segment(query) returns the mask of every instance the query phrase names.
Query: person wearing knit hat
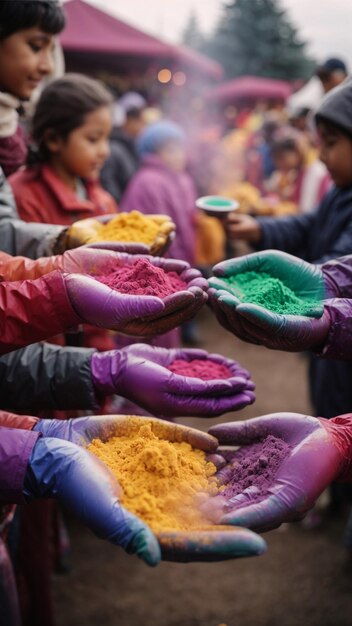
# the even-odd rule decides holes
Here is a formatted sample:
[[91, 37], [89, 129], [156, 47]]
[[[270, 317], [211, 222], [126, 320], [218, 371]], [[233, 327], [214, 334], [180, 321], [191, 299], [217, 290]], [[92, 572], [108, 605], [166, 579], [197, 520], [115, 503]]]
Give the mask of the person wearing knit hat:
[[339, 85], [344, 81], [348, 74], [347, 66], [343, 60], [339, 58], [334, 57], [328, 59], [323, 63], [316, 68], [316, 74], [320, 80], [323, 87], [325, 93], [328, 93], [330, 90]]

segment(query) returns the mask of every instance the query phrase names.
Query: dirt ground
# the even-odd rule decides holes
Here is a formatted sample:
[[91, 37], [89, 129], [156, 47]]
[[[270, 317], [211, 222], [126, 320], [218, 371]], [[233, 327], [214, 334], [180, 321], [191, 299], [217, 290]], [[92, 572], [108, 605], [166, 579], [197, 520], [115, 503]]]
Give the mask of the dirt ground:
[[[266, 535], [269, 547], [267, 554], [261, 557], [213, 564], [182, 564], [164, 563], [151, 570], [136, 558], [129, 556], [92, 536], [87, 530], [71, 522], [70, 531], [72, 544], [71, 573], [65, 576], [56, 577], [53, 582], [56, 611], [57, 626], [343, 626], [352, 626], [352, 565], [348, 566], [342, 541], [345, 516], [328, 518], [319, 530], [306, 530], [300, 525], [286, 525]], [[204, 311], [199, 318], [202, 347], [237, 359], [250, 370], [257, 386], [257, 400], [255, 404], [239, 413], [214, 420], [179, 420], [204, 429], [217, 421], [246, 418], [274, 411], [287, 410], [305, 413], [310, 411], [306, 379], [306, 359], [302, 356], [275, 352], [242, 343], [219, 327], [209, 311]]]

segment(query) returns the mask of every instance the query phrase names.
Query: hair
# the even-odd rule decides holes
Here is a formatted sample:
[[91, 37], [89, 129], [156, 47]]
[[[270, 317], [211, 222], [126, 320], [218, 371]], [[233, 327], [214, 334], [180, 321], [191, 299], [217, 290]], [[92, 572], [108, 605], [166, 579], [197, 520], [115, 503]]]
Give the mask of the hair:
[[44, 89], [39, 99], [32, 119], [31, 130], [32, 137], [36, 145], [35, 151], [31, 151], [29, 159], [30, 164], [36, 161], [46, 161], [50, 155], [46, 142], [47, 131], [51, 130], [59, 137], [65, 140], [72, 131], [83, 125], [85, 116], [103, 106], [110, 106], [112, 102], [112, 97], [109, 91], [98, 81], [84, 75], [71, 73], [53, 81]]
[[17, 32], [37, 26], [44, 32], [53, 35], [59, 34], [65, 28], [65, 16], [62, 8], [56, 0], [2, 0], [0, 3], [0, 40], [3, 40]]
[[352, 141], [352, 132], [346, 129], [342, 126], [336, 123], [331, 121], [323, 116], [317, 114], [315, 117], [316, 126], [318, 130], [322, 128], [328, 133], [333, 134], [337, 133], [342, 135]]
[[281, 130], [280, 130], [274, 135], [273, 140], [271, 146], [271, 153], [273, 157], [275, 157], [287, 152], [295, 152], [299, 154], [303, 159], [307, 150], [307, 143], [306, 139], [303, 134], [299, 131], [292, 128], [286, 128]]

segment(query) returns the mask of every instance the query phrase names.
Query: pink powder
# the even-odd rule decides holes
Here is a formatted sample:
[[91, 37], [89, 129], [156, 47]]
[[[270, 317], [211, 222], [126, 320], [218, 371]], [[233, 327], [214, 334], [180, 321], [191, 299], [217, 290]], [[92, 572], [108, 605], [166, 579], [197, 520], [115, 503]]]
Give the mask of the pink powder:
[[104, 284], [122, 293], [138, 295], [148, 295], [163, 298], [175, 292], [187, 289], [187, 284], [180, 279], [179, 275], [175, 272], [166, 272], [161, 268], [155, 266], [147, 259], [139, 259], [131, 265], [125, 265], [109, 272], [105, 275], [96, 276], [95, 278]]
[[171, 363], [168, 369], [175, 373], [183, 376], [199, 378], [203, 380], [220, 379], [225, 379], [229, 378], [233, 375], [230, 369], [224, 365], [208, 359], [196, 359], [189, 361], [178, 359]]
[[[241, 447], [238, 451], [225, 454], [229, 463], [224, 469], [219, 471], [219, 477], [225, 485], [225, 490], [221, 493], [227, 500], [241, 493], [246, 489], [250, 488], [253, 497], [250, 499], [253, 501], [260, 499], [267, 494], [267, 490], [272, 483], [282, 463], [287, 456], [291, 448], [286, 442], [279, 438], [270, 435], [261, 442], [246, 446]], [[227, 508], [233, 508], [230, 503], [228, 503]]]

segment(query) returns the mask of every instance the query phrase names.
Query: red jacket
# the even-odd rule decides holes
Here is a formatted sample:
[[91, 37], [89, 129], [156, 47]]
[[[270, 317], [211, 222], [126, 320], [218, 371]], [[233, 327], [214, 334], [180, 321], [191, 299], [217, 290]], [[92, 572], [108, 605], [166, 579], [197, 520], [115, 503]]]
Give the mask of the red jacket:
[[69, 225], [77, 220], [117, 212], [117, 206], [113, 198], [100, 185], [98, 181], [84, 181], [88, 199], [83, 201], [70, 189], [63, 182], [49, 165], [41, 165], [18, 171], [8, 178], [14, 194], [18, 212], [22, 220], [29, 222], [36, 222]]

